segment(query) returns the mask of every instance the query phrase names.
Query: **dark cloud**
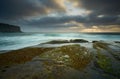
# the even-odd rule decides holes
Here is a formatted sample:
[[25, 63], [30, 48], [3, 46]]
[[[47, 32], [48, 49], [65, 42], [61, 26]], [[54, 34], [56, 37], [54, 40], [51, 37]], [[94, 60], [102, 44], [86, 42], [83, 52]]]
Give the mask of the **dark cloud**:
[[115, 16], [105, 15], [104, 16], [100, 15], [101, 17], [93, 15], [89, 15], [87, 18], [89, 19], [86, 21], [86, 24], [91, 25], [119, 25], [120, 23], [119, 16]]
[[25, 18], [29, 16], [34, 16], [42, 14], [46, 14], [50, 11], [52, 10], [65, 11], [63, 7], [57, 3], [56, 2], [55, 0], [0, 0], [0, 19], [11, 19], [9, 20], [14, 19], [18, 19]]
[[68, 23], [72, 21], [82, 21], [80, 22], [86, 21], [83, 19], [86, 19], [80, 16], [60, 16], [54, 17], [48, 16], [50, 17], [46, 16], [48, 17], [43, 17], [39, 19], [35, 20], [31, 20], [26, 22], [26, 24], [39, 26], [40, 25], [52, 25], [61, 24]]
[[112, 15], [119, 15], [120, 13], [120, 0], [71, 0], [73, 1], [77, 1], [80, 5], [78, 6], [85, 8], [85, 9], [93, 11], [95, 14], [99, 14]]
[[[86, 16], [75, 15], [71, 16], [66, 14], [68, 13], [65, 13], [66, 9], [68, 9], [67, 7], [63, 6], [63, 3], [65, 3], [60, 1], [66, 1], [64, 0], [0, 0], [0, 22], [4, 22], [19, 25], [23, 27], [21, 28], [25, 28], [25, 29], [30, 27], [31, 29], [33, 28], [37, 29], [38, 28], [46, 29], [47, 28], [51, 29], [64, 28], [69, 27], [76, 26], [80, 27], [77, 24], [81, 23], [85, 25], [85, 27], [96, 26], [100, 26], [102, 25], [106, 27], [110, 25], [120, 25], [120, 4], [119, 6], [120, 0], [69, 0], [74, 2], [71, 3], [77, 2], [80, 4], [76, 7], [78, 8], [90, 11], [92, 12]], [[58, 15], [56, 16], [50, 16], [49, 14], [50, 12], [54, 14], [54, 13], [58, 13]], [[63, 15], [59, 15], [60, 11], [62, 13], [63, 11]], [[37, 18], [33, 17], [36, 16]], [[71, 23], [74, 22], [76, 23]], [[67, 6], [69, 6], [68, 4]], [[38, 16], [40, 17], [37, 17]]]
[[[120, 7], [119, 2], [120, 4], [120, 0], [69, 0], [73, 2], [73, 3], [76, 2], [78, 3], [77, 7], [86, 9], [87, 10], [92, 12], [86, 17], [87, 21], [85, 21], [85, 24], [88, 25], [120, 25], [120, 15], [119, 17], [120, 13]], [[103, 17], [98, 17], [101, 16]]]
[[119, 25], [120, 23], [119, 17], [117, 16], [106, 16], [100, 17], [92, 15], [90, 15], [86, 17], [78, 16], [58, 16], [54, 17], [50, 16], [44, 17], [41, 18], [36, 20], [34, 19], [35, 20], [24, 21], [25, 25], [31, 26], [44, 27], [42, 28], [48, 27], [52, 27], [50, 28], [54, 27], [55, 28], [56, 27], [57, 28], [61, 26], [62, 27], [66, 25], [64, 24], [69, 24], [66, 26], [70, 27], [68, 26], [74, 26], [76, 25], [72, 25], [72, 23], [73, 21], [77, 23], [82, 23], [86, 25], [86, 27], [96, 25]]

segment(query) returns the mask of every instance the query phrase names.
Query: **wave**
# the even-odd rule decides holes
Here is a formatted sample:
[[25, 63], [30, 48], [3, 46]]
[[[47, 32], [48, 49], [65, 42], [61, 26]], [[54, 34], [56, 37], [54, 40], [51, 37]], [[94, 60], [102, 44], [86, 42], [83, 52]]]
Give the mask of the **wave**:
[[61, 39], [84, 39], [89, 41], [96, 40], [104, 40], [115, 41], [119, 41], [120, 39], [120, 34], [112, 35], [114, 34], [94, 34], [78, 33], [0, 33], [0, 50], [13, 50], [22, 48], [35, 45], [45, 42], [52, 40]]

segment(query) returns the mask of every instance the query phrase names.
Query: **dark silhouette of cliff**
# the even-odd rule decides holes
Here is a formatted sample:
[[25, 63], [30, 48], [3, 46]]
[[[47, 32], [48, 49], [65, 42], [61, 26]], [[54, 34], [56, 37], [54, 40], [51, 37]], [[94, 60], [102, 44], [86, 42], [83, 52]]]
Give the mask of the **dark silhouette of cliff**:
[[3, 23], [0, 23], [0, 32], [4, 32], [2, 33], [7, 32], [22, 32], [19, 26], [11, 25]]

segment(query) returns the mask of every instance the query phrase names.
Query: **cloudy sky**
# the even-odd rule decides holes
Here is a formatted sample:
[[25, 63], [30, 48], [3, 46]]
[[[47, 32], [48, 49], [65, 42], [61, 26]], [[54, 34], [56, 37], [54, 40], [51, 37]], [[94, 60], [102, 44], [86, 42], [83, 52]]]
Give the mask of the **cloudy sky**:
[[120, 32], [120, 0], [0, 0], [0, 22], [3, 23], [7, 23], [11, 24], [18, 25], [21, 27], [22, 31], [29, 32]]

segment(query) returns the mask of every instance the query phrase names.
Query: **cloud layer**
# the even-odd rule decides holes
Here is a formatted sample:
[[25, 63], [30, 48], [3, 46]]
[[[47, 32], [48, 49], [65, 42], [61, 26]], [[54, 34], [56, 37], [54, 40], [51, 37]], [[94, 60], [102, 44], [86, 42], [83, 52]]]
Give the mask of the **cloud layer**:
[[[57, 30], [62, 29], [66, 30], [66, 29], [72, 32], [72, 30], [84, 32], [82, 31], [90, 31], [95, 30], [94, 26], [95, 26], [97, 30], [95, 31], [104, 31], [103, 29], [107, 29], [105, 31], [110, 31], [119, 32], [120, 26], [120, 4], [119, 6], [120, 0], [80, 0], [0, 0], [0, 22], [2, 22], [21, 25], [24, 31], [26, 31], [26, 28], [32, 28], [28, 31], [32, 31], [33, 27], [35, 29], [39, 29], [41, 30], [33, 30], [35, 31], [39, 31], [47, 29], [46, 31], [53, 30]], [[75, 28], [79, 29], [80, 30], [75, 30]], [[81, 23], [83, 28], [81, 28]], [[77, 12], [79, 13], [76, 13]], [[70, 14], [72, 15], [69, 15]], [[93, 30], [90, 30], [91, 29]]]
[[57, 0], [33, 0], [35, 1], [31, 0], [0, 0], [0, 18], [3, 19], [19, 19], [29, 17], [38, 15], [50, 13], [48, 12], [56, 10], [59, 11], [65, 11], [64, 7], [57, 2], [55, 1]]
[[119, 10], [120, 4], [119, 6], [120, 0], [103, 0], [105, 1], [101, 0], [69, 0], [71, 1], [79, 3], [75, 6], [80, 7], [81, 7], [85, 8], [89, 10], [92, 10], [95, 14], [99, 14], [110, 15], [119, 15], [120, 13], [120, 8]]

